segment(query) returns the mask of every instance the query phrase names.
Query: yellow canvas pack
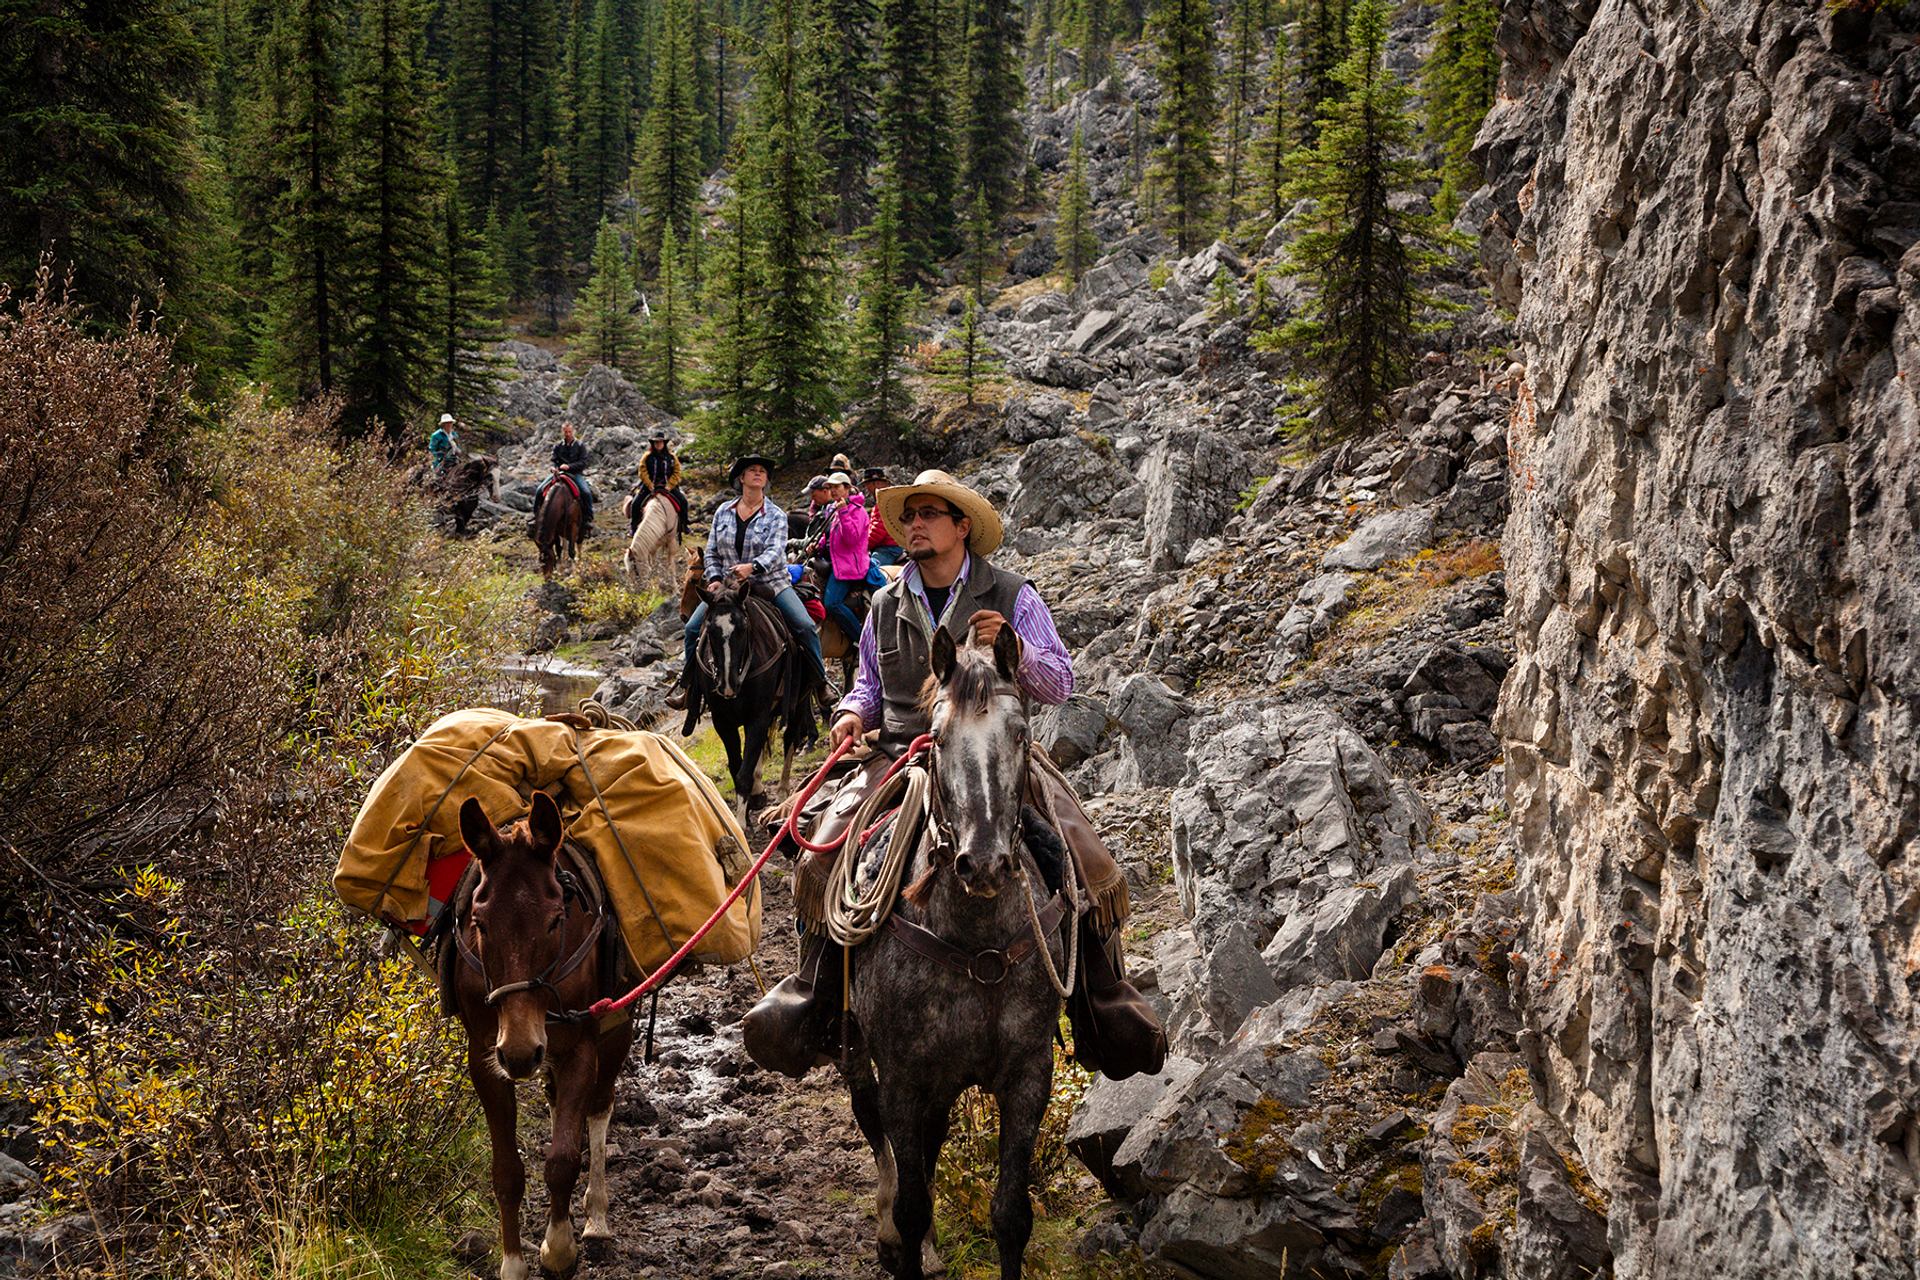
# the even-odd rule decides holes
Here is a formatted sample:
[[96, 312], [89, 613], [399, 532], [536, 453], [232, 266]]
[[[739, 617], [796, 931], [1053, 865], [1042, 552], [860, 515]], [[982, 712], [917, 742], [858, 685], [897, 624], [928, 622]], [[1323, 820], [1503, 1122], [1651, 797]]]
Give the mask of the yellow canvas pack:
[[[398, 926], [421, 920], [428, 914], [427, 863], [462, 848], [457, 812], [467, 797], [478, 798], [491, 821], [502, 827], [526, 815], [534, 790], [546, 790], [559, 801], [569, 835], [593, 853], [615, 906], [626, 947], [643, 974], [658, 966], [707, 919], [749, 866], [747, 839], [711, 781], [670, 742], [656, 734], [517, 717], [498, 709], [478, 708], [454, 712], [437, 721], [381, 774], [365, 800], [341, 855], [332, 883], [348, 907]], [[704, 939], [694, 955], [727, 964], [746, 958], [757, 944], [762, 913], [758, 884], [753, 885]]]

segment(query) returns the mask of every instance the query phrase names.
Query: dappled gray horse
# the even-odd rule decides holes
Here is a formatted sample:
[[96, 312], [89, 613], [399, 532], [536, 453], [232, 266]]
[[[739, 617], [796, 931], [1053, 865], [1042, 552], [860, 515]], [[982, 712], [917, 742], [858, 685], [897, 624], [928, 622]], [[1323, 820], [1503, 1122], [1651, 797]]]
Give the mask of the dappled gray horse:
[[1019, 660], [1019, 641], [1009, 626], [999, 633], [992, 653], [957, 649], [946, 631], [936, 633], [928, 691], [934, 740], [932, 806], [925, 833], [904, 872], [909, 884], [887, 925], [854, 952], [851, 1006], [862, 1032], [843, 1069], [856, 1118], [876, 1157], [880, 1265], [897, 1277], [922, 1277], [922, 1245], [932, 1223], [931, 1181], [955, 1101], [966, 1088], [977, 1085], [995, 1098], [1000, 1121], [998, 1179], [991, 1212], [1003, 1278], [1019, 1277], [1032, 1222], [1029, 1187], [1035, 1141], [1051, 1094], [1052, 1042], [1062, 1003], [1047, 966], [1060, 973], [1066, 951], [1059, 932], [1065, 906], [1056, 898], [1042, 902], [1043, 878], [1022, 837], [1021, 807], [1030, 744], [1026, 709], [1014, 679]]

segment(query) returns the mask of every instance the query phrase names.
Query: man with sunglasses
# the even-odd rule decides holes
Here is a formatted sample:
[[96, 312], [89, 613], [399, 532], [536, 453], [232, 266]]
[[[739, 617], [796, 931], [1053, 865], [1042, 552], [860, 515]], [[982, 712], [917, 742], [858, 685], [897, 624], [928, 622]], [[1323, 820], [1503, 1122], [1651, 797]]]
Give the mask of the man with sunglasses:
[[[797, 824], [825, 845], [846, 825], [889, 764], [931, 727], [919, 694], [931, 669], [932, 636], [942, 628], [957, 642], [989, 646], [1009, 626], [1022, 641], [1017, 677], [1022, 692], [1037, 704], [1062, 704], [1075, 687], [1071, 661], [1044, 601], [1031, 583], [985, 559], [1002, 544], [1003, 524], [989, 500], [944, 472], [930, 469], [909, 485], [881, 490], [878, 513], [910, 562], [900, 577], [876, 592], [859, 642], [859, 666], [854, 686], [840, 702], [830, 736], [834, 746], [877, 729], [874, 754], [848, 774], [828, 799], [808, 807]], [[1070, 1007], [1082, 1060], [1114, 1075], [1158, 1070], [1166, 1040], [1146, 1003], [1122, 977], [1119, 928], [1128, 911], [1124, 876], [1052, 762], [1036, 751], [1029, 773], [1028, 838], [1064, 844], [1079, 872], [1091, 909], [1083, 939], [1101, 954], [1099, 976], [1090, 980], [1108, 1039], [1100, 1043], [1083, 1009], [1088, 983], [1078, 984]], [[798, 1078], [819, 1061], [832, 1040], [831, 1017], [840, 1007], [842, 951], [826, 944], [820, 925], [822, 894], [834, 854], [808, 854], [795, 874], [796, 909], [808, 929], [797, 973], [780, 982], [749, 1014], [743, 1027], [747, 1050], [761, 1065]]]

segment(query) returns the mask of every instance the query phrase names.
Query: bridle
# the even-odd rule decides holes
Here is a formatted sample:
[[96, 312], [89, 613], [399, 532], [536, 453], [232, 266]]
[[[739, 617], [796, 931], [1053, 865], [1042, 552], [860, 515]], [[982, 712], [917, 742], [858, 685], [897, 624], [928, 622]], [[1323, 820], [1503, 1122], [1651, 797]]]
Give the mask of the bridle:
[[[753, 647], [753, 625], [749, 592], [743, 590], [737, 597], [737, 603], [729, 606], [739, 625], [740, 641], [746, 645], [749, 666], [735, 682], [736, 688], [742, 687], [777, 663], [786, 652], [784, 645], [773, 646], [770, 653], [755, 665], [752, 661]], [[708, 600], [709, 614], [703, 625], [695, 651], [695, 658], [711, 690], [722, 683], [710, 638], [713, 634], [713, 601]]]
[[[465, 925], [457, 925], [452, 931], [457, 953], [488, 989], [483, 1002], [490, 1009], [509, 995], [545, 989], [556, 1002], [560, 998], [557, 986], [579, 968], [601, 936], [606, 922], [606, 915], [581, 887], [575, 877], [566, 869], [556, 869], [556, 876], [562, 888], [563, 908], [577, 900], [591, 912], [592, 925], [583, 941], [570, 953], [555, 957], [538, 975], [526, 980], [494, 986], [485, 966], [485, 960], [466, 940]], [[591, 1015], [585, 1010], [549, 1010], [545, 1013], [547, 1021], [573, 1023], [586, 1020]], [[470, 912], [467, 924], [473, 923]]]

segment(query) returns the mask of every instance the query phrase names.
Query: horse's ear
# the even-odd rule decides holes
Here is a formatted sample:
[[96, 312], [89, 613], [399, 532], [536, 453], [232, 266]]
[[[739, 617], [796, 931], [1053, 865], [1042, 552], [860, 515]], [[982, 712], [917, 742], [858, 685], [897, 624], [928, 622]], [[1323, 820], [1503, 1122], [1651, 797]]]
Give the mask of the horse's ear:
[[946, 684], [954, 671], [957, 661], [957, 650], [955, 642], [948, 631], [943, 627], [937, 627], [932, 647], [931, 662], [932, 673], [941, 686]]
[[564, 825], [558, 808], [552, 797], [544, 791], [535, 791], [528, 820], [530, 833], [538, 856], [551, 858], [557, 850], [564, 834]]
[[993, 654], [997, 671], [1003, 680], [1012, 681], [1016, 678], [1020, 663], [1022, 651], [1020, 638], [1011, 626], [1003, 626], [997, 634], [993, 647]]
[[499, 842], [497, 830], [486, 815], [483, 807], [477, 797], [469, 797], [462, 804], [459, 811], [459, 826], [465, 846], [483, 865], [492, 861], [499, 851]]
[[713, 591], [703, 579], [695, 582], [695, 592], [704, 603], [711, 605], [714, 597]]

